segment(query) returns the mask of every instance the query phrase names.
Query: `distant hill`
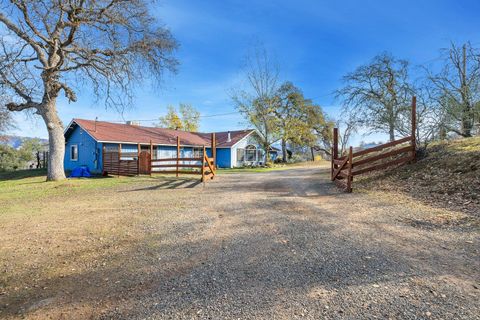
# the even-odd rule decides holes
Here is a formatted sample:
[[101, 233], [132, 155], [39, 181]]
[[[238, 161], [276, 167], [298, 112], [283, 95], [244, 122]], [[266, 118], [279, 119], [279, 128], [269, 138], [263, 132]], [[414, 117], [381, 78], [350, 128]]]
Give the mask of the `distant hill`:
[[[12, 136], [6, 135], [0, 137], [0, 144], [5, 144], [10, 146], [16, 149], [20, 148], [24, 140], [35, 139], [35, 138], [30, 137]], [[48, 145], [48, 140], [46, 139], [39, 139], [40, 141], [46, 145]]]

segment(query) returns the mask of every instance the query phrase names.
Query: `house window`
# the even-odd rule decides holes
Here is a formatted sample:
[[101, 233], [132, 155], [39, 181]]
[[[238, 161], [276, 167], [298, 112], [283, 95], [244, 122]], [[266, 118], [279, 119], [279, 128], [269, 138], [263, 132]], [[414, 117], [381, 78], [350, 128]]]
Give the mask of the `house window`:
[[245, 155], [246, 161], [250, 162], [257, 161], [256, 156], [257, 158], [257, 151], [255, 146], [253, 145], [248, 145], [245, 150]]
[[78, 146], [76, 145], [71, 145], [70, 148], [70, 160], [73, 161], [78, 161]]
[[203, 148], [195, 147], [193, 149], [193, 158], [201, 158], [203, 154]]
[[245, 149], [243, 149], [239, 148], [238, 150], [237, 148], [237, 161], [239, 162], [243, 162], [245, 159]]

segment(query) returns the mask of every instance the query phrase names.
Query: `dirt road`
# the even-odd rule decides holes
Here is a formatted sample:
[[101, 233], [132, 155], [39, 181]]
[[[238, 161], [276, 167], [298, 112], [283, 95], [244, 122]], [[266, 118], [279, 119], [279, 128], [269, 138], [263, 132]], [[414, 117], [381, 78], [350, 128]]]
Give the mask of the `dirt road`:
[[[480, 241], [478, 228], [466, 217], [454, 212], [435, 209], [393, 194], [342, 193], [329, 182], [327, 169], [304, 168], [253, 174], [224, 174], [204, 187], [189, 180], [164, 180], [148, 179], [108, 189], [77, 194], [75, 210], [62, 209], [60, 199], [49, 199], [48, 204], [58, 209], [57, 222], [31, 234], [41, 243], [49, 239], [49, 251], [30, 253], [37, 264], [27, 264], [16, 279], [2, 277], [6, 290], [1, 298], [3, 317], [125, 319], [364, 319], [480, 319]], [[10, 264], [19, 253], [21, 238], [30, 245], [25, 234], [38, 221], [31, 217], [22, 224], [24, 230], [5, 234], [1, 240], [11, 242], [3, 253], [11, 256], [4, 260], [4, 270], [13, 272]], [[72, 215], [68, 227], [58, 221]], [[35, 283], [37, 287], [22, 288], [26, 283]], [[82, 198], [95, 200], [82, 204]], [[30, 208], [43, 204], [34, 202]]]

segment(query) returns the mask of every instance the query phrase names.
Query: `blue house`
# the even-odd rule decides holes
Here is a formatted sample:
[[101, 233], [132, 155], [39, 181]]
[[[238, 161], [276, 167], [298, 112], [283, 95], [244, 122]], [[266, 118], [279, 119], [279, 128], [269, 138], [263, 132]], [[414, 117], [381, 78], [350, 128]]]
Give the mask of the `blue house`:
[[[207, 155], [211, 156], [211, 133], [201, 133], [142, 126], [129, 122], [125, 124], [79, 119], [73, 119], [66, 128], [64, 133], [66, 141], [65, 158], [64, 163], [66, 171], [81, 166], [85, 166], [95, 173], [104, 173], [105, 154], [111, 151], [117, 151], [124, 156], [133, 158], [137, 154], [153, 152], [152, 159], [177, 158], [177, 136], [180, 141], [180, 158], [199, 158], [205, 145]], [[254, 129], [222, 132], [216, 132], [216, 165], [220, 168], [228, 168], [239, 167], [247, 165], [260, 166], [264, 164], [266, 159], [265, 152], [258, 142], [258, 134]], [[273, 149], [269, 151], [273, 160], [276, 156], [277, 150]]]

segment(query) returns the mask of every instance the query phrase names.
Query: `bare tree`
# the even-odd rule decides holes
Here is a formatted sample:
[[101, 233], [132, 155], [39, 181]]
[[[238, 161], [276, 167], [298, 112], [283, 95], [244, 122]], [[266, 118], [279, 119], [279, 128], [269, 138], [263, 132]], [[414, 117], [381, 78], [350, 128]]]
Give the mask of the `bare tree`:
[[[12, 127], [12, 123], [11, 114], [4, 106], [0, 105], [0, 135], [4, 134], [6, 131]], [[0, 138], [1, 140], [1, 136]]]
[[356, 119], [352, 115], [347, 113], [347, 114], [343, 113], [342, 117], [343, 117], [347, 120], [339, 120], [336, 122], [336, 126], [339, 130], [338, 131], [340, 148], [339, 152], [342, 156], [346, 151], [348, 146], [352, 135], [358, 131], [358, 126], [357, 128], [358, 123]]
[[262, 146], [266, 152], [268, 162], [269, 158], [269, 150], [271, 145], [279, 139], [278, 118], [275, 116], [274, 111], [278, 104], [278, 99], [277, 95], [279, 74], [278, 67], [273, 61], [263, 46], [256, 46], [246, 58], [246, 62], [244, 70], [245, 74], [245, 79], [247, 84], [246, 88], [234, 89], [231, 93], [231, 97], [236, 108], [243, 114], [246, 119], [259, 133]]
[[345, 84], [343, 88], [337, 90], [336, 96], [342, 100], [346, 110], [350, 111], [356, 118], [359, 124], [373, 132], [384, 132], [388, 134], [391, 141], [395, 140], [395, 134], [399, 132], [397, 125], [402, 115], [410, 110], [410, 101], [414, 91], [410, 82], [409, 75], [409, 63], [404, 60], [400, 60], [387, 53], [383, 53], [375, 57], [369, 64], [358, 67], [355, 71], [344, 76], [343, 80]]
[[480, 50], [468, 43], [461, 47], [452, 43], [449, 49], [444, 49], [442, 53], [443, 57], [443, 68], [437, 73], [427, 69], [428, 77], [435, 89], [434, 94], [437, 103], [444, 112], [445, 116], [445, 121], [444, 125], [446, 130], [453, 132], [464, 137], [472, 137], [475, 126], [479, 122], [480, 112]]
[[57, 112], [56, 101], [62, 92], [69, 101], [76, 101], [76, 93], [82, 85], [89, 84], [93, 86], [94, 95], [105, 100], [106, 106], [121, 109], [131, 101], [134, 85], [151, 75], [158, 80], [165, 69], [175, 70], [176, 60], [171, 56], [177, 45], [168, 30], [158, 24], [150, 13], [150, 0], [70, 0], [66, 1], [44, 0], [13, 0], [9, 3], [2, 2], [0, 14], [0, 22], [6, 29], [2, 33], [0, 60], [0, 94], [12, 94], [13, 98], [7, 104], [7, 108], [12, 111], [32, 110], [44, 119], [49, 135], [49, 163], [47, 180], [59, 180], [65, 178], [63, 163], [65, 143], [63, 133], [63, 126]]

